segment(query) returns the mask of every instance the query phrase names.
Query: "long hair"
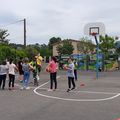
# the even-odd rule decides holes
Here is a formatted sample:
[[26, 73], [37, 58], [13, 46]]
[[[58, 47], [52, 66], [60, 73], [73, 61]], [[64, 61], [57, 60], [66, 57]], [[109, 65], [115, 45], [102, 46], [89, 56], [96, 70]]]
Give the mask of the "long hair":
[[52, 59], [55, 63], [57, 62], [57, 58], [53, 56]]
[[13, 60], [14, 59], [10, 58], [9, 63], [12, 64]]

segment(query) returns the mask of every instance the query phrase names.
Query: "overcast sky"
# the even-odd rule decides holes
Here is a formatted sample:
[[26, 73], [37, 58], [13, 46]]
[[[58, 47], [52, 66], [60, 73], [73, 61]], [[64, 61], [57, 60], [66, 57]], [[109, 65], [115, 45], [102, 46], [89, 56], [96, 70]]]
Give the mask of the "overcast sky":
[[19, 22], [15, 24], [10, 24], [17, 21], [22, 20], [26, 17], [27, 23], [27, 44], [39, 43], [40, 44], [47, 44], [50, 38], [55, 36], [56, 37], [60, 37], [63, 39], [67, 39], [67, 38], [79, 40], [80, 38], [84, 36], [84, 27], [87, 23], [96, 22], [101, 22], [105, 23], [106, 33], [110, 35], [120, 36], [120, 13], [119, 15], [120, 7], [120, 0], [0, 0], [0, 28], [2, 28], [7, 29], [10, 34], [9, 38], [12, 40], [10, 42], [20, 43], [23, 44], [23, 21]]

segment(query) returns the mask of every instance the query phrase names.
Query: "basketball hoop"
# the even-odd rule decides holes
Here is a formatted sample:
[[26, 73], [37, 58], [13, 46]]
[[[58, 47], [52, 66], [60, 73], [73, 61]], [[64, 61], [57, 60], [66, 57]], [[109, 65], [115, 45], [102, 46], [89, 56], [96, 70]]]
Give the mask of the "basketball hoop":
[[96, 53], [97, 51], [96, 60], [96, 76], [97, 80], [99, 76], [98, 77], [99, 73], [98, 75], [99, 71], [99, 67], [98, 69], [99, 63], [99, 56], [98, 58], [99, 50], [99, 43], [97, 39], [98, 37], [98, 35], [105, 35], [105, 25], [104, 24], [100, 22], [95, 22], [97, 23], [89, 23], [85, 25], [84, 30], [84, 34], [88, 36], [93, 36], [95, 40], [96, 44]]
[[89, 35], [96, 36], [98, 34], [95, 32], [93, 32]]

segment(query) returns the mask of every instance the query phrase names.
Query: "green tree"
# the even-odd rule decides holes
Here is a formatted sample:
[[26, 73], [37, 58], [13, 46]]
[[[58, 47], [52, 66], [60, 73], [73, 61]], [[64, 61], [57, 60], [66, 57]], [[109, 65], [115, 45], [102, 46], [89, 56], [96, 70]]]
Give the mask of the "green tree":
[[115, 39], [114, 38], [107, 35], [103, 36], [100, 36], [100, 42], [99, 47], [102, 52], [103, 54], [104, 52], [105, 58], [106, 59], [108, 59], [109, 55], [109, 51], [112, 49], [115, 49]]
[[13, 48], [8, 45], [1, 44], [0, 47], [0, 61], [3, 60], [10, 59], [8, 58], [13, 58], [15, 61], [16, 56], [16, 52], [14, 48]]
[[6, 38], [9, 36], [9, 33], [6, 33], [9, 31], [7, 30], [0, 29], [0, 43], [8, 43], [10, 41]]
[[62, 46], [60, 43], [57, 47], [57, 50], [59, 55], [66, 55], [64, 54], [71, 55], [73, 52], [74, 48], [72, 44], [69, 40], [68, 38], [67, 40], [63, 40], [62, 42]]
[[87, 38], [82, 38], [78, 44], [77, 45], [78, 52], [79, 51], [82, 53], [86, 54], [90, 52], [92, 53], [93, 52], [95, 48], [95, 44], [93, 44], [91, 40]]
[[27, 56], [31, 61], [35, 56], [36, 54], [37, 56], [38, 52], [34, 47], [28, 46], [27, 46], [24, 51], [26, 52]]
[[61, 38], [59, 37], [55, 38], [57, 37], [54, 37], [50, 38], [48, 45], [50, 50], [51, 49], [52, 51], [53, 47], [53, 44], [57, 43], [61, 41]]
[[40, 52], [42, 56], [44, 56], [48, 57], [52, 55], [52, 51], [49, 49], [48, 45], [44, 44], [42, 44], [40, 48]]

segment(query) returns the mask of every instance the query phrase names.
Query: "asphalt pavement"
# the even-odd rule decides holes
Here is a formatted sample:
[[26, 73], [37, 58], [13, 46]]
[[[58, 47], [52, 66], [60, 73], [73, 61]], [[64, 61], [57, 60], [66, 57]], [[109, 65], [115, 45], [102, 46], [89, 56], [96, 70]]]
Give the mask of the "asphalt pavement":
[[101, 72], [99, 75], [99, 79], [96, 79], [96, 73], [91, 71], [78, 71], [78, 79], [76, 82], [77, 86], [75, 90], [69, 92], [69, 93], [65, 91], [68, 89], [66, 73], [65, 71], [58, 71], [58, 90], [49, 92], [48, 90], [49, 86], [49, 73], [47, 73], [43, 70], [41, 73], [40, 81], [39, 82], [39, 86], [34, 86], [33, 83], [32, 76], [31, 74], [30, 85], [30, 90], [20, 90], [20, 88], [22, 84], [17, 79], [17, 75], [16, 78], [16, 83], [15, 90], [11, 91], [8, 90], [6, 84], [6, 90], [0, 90], [0, 120], [117, 120], [120, 116], [120, 73], [119, 71], [115, 72]]

